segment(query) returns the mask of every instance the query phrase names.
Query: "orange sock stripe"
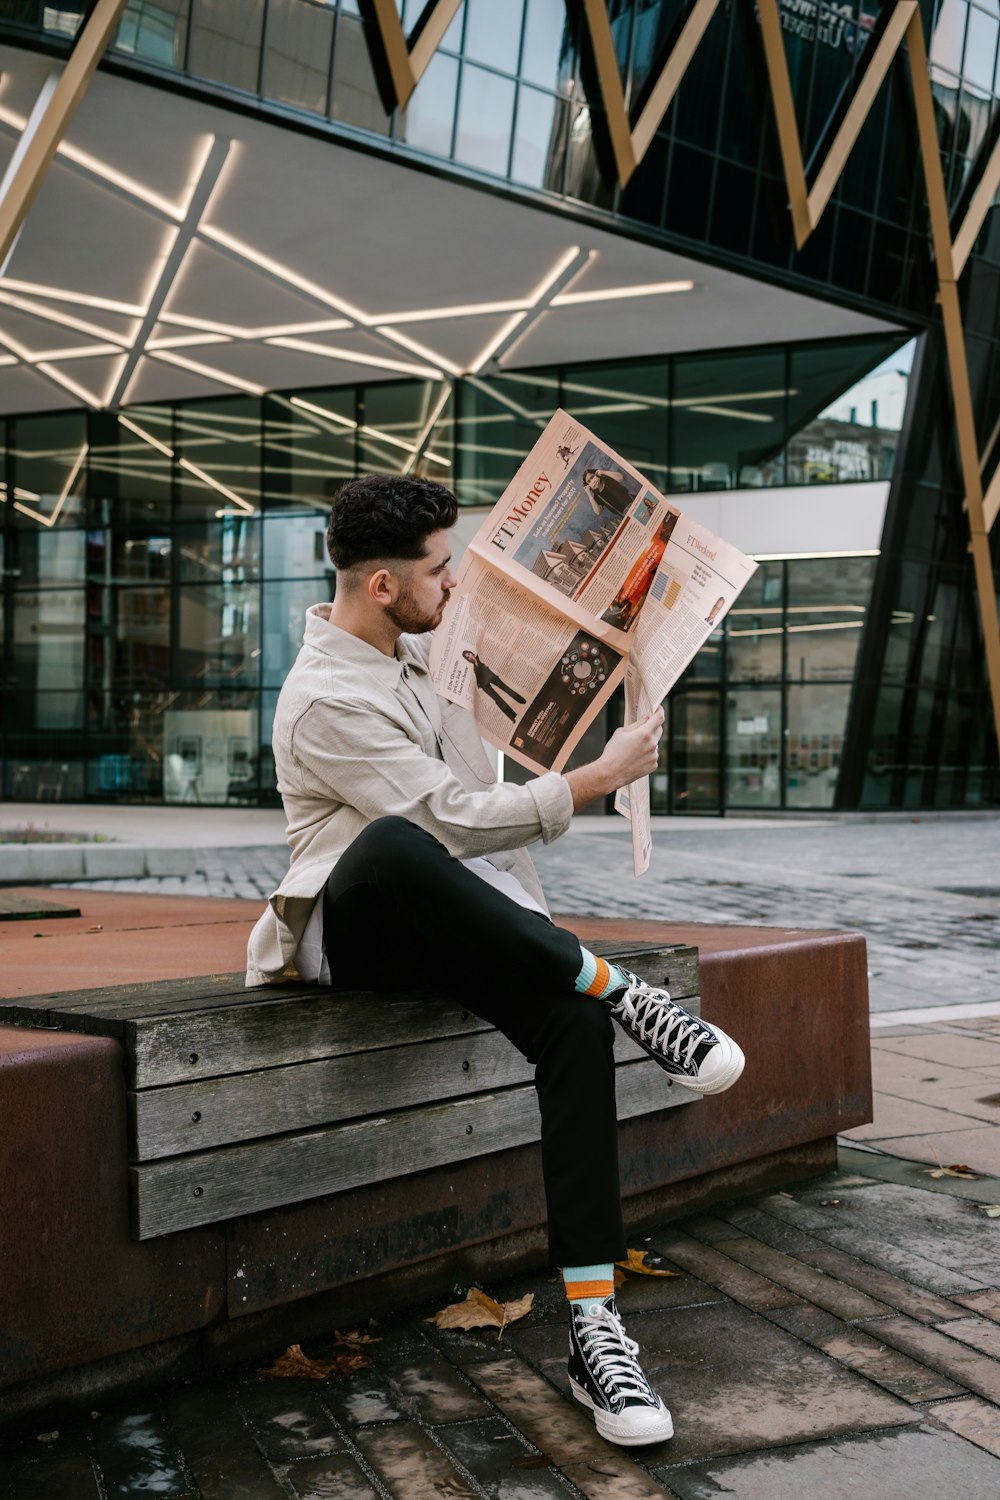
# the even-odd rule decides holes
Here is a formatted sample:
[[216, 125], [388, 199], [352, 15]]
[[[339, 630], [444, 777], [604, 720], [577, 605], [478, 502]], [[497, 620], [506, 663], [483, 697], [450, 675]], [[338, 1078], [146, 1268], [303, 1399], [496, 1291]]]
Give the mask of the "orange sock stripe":
[[565, 1282], [567, 1298], [571, 1300], [584, 1299], [592, 1299], [603, 1300], [614, 1293], [614, 1283], [612, 1279], [608, 1281], [587, 1281]]
[[584, 993], [589, 996], [600, 997], [610, 984], [610, 967], [602, 958], [596, 957], [597, 972], [595, 978]]

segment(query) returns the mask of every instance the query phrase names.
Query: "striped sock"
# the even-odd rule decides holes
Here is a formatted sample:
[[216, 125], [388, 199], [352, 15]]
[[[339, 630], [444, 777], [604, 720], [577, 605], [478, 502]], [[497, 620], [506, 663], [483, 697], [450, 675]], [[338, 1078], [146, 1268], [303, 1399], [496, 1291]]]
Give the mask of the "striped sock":
[[581, 947], [582, 966], [574, 987], [577, 992], [601, 999], [605, 998], [616, 990], [624, 988], [627, 982], [619, 969]]
[[602, 1301], [614, 1293], [614, 1268], [612, 1263], [599, 1263], [586, 1266], [564, 1267], [562, 1272], [568, 1301]]

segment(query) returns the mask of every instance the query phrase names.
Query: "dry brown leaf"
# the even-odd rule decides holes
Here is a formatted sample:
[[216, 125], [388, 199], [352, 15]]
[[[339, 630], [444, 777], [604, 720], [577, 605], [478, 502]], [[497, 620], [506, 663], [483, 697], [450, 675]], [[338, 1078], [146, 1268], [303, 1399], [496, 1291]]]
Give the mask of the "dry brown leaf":
[[927, 1170], [927, 1174], [936, 1179], [944, 1177], [954, 1177], [975, 1180], [979, 1180], [979, 1175], [964, 1164], [955, 1164]]
[[627, 1280], [627, 1276], [620, 1266], [615, 1265], [613, 1276], [614, 1285], [616, 1289], [624, 1285]]
[[[350, 1374], [369, 1365], [370, 1361], [367, 1356], [351, 1348], [351, 1352], [336, 1355], [332, 1360], [313, 1360], [306, 1356], [299, 1344], [293, 1344], [269, 1367], [257, 1372], [264, 1376], [323, 1380], [335, 1375]], [[339, 1335], [336, 1342], [345, 1342]]]
[[501, 1334], [506, 1326], [526, 1316], [533, 1304], [533, 1293], [507, 1303], [499, 1303], [478, 1288], [469, 1288], [465, 1301], [447, 1306], [426, 1320], [442, 1328], [469, 1329], [479, 1327], [497, 1327]]
[[[682, 1273], [660, 1266], [657, 1262], [661, 1259], [652, 1252], [629, 1248], [626, 1260], [616, 1263], [623, 1271], [638, 1274], [667, 1277], [677, 1276]], [[652, 1262], [650, 1258], [651, 1253], [653, 1257]]]

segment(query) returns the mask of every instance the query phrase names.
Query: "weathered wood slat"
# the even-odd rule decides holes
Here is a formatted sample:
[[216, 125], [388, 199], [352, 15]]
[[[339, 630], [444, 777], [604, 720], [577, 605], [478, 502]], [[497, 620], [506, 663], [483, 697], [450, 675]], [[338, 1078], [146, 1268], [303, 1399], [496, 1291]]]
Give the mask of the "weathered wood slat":
[[[533, 1080], [534, 1069], [503, 1034], [490, 1030], [461, 1036], [333, 1058], [128, 1093], [132, 1160], [146, 1161], [293, 1131], [299, 1131], [373, 1114], [381, 1108], [396, 1109], [478, 1092], [488, 1092]], [[644, 1059], [643, 1050], [618, 1030], [615, 1053], [618, 1064]]]
[[[487, 1025], [470, 1013], [465, 1016], [451, 999], [423, 995], [410, 997], [335, 994], [313, 987], [290, 998], [180, 1012], [147, 1019], [139, 1017], [124, 1022], [130, 1087], [141, 1089], [277, 1066], [483, 1029]], [[670, 969], [676, 979], [671, 991], [686, 1000], [697, 994], [698, 950], [652, 946], [642, 953], [652, 978]], [[632, 957], [631, 951], [619, 945], [615, 952]]]
[[[133, 1236], [141, 1239], [331, 1193], [524, 1144], [538, 1140], [539, 1120], [534, 1087], [518, 1086], [500, 1092], [399, 1111], [358, 1122], [277, 1137], [131, 1167]], [[627, 1064], [618, 1070], [618, 1112], [621, 1119], [690, 1102], [693, 1096], [681, 1087], [668, 1087], [664, 1073], [654, 1061]]]

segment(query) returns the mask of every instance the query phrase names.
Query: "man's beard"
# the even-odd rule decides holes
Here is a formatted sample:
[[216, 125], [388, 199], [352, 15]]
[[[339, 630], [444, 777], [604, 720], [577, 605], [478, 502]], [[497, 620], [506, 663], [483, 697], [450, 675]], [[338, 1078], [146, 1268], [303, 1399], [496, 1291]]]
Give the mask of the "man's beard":
[[402, 632], [410, 634], [421, 634], [433, 629], [439, 623], [442, 611], [449, 595], [443, 595], [441, 603], [435, 611], [429, 614], [419, 609], [411, 591], [403, 586], [395, 604], [386, 607], [385, 613], [389, 620]]

